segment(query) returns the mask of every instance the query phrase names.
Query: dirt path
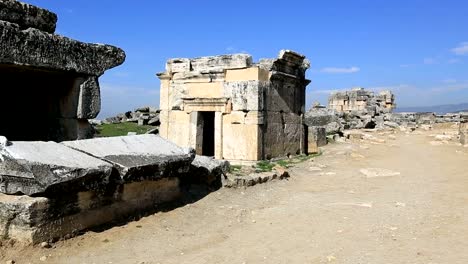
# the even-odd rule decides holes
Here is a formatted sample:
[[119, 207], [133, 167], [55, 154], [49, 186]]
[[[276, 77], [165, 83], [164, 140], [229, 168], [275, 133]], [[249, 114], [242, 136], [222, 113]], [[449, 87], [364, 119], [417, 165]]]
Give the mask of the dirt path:
[[[29, 248], [20, 250], [6, 248], [5, 259], [14, 259], [18, 263], [45, 263], [38, 260], [43, 256], [47, 256], [46, 263], [295, 263], [468, 263], [468, 150], [453, 143], [436, 146], [431, 144], [427, 133], [420, 135], [397, 134], [394, 140], [385, 135], [379, 135], [387, 142], [380, 144], [360, 143], [356, 144], [338, 143], [327, 146], [324, 155], [312, 161], [305, 162], [291, 169], [292, 178], [287, 181], [277, 181], [245, 189], [234, 190], [224, 189], [209, 195], [196, 203], [164, 213], [159, 213], [128, 224], [98, 233], [90, 232], [82, 236], [55, 244], [53, 249]], [[359, 171], [364, 168], [382, 168], [402, 173], [395, 176], [368, 178]]]

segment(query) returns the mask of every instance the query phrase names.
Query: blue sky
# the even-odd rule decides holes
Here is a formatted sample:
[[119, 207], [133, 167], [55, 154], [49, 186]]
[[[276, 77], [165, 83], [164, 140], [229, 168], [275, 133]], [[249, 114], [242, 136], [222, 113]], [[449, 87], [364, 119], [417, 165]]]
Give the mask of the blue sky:
[[375, 90], [392, 89], [397, 96], [397, 104], [401, 106], [421, 106], [468, 102], [468, 0], [376, 0], [270, 1], [238, 0], [234, 1], [182, 0], [165, 1], [149, 0], [129, 1], [93, 0], [60, 1], [42, 0], [28, 0], [27, 2], [53, 11], [59, 15], [57, 33], [86, 42], [105, 43], [123, 48], [127, 55], [126, 63], [107, 72], [101, 77], [102, 105], [101, 117], [132, 109], [138, 106], [159, 104], [159, 82], [154, 73], [163, 71], [167, 59], [175, 57], [192, 57], [245, 52], [253, 55], [254, 59], [276, 57], [280, 49], [292, 49], [307, 56], [312, 66], [307, 75], [312, 82], [307, 89], [307, 106], [316, 100], [326, 104], [329, 92], [359, 86]]

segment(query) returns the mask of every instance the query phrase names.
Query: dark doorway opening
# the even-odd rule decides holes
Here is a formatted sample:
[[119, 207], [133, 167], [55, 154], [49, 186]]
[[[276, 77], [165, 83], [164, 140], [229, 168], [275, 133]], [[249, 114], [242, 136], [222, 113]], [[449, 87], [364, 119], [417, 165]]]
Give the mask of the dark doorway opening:
[[34, 68], [11, 65], [0, 64], [0, 78], [2, 81], [2, 102], [0, 105], [0, 110], [2, 114], [2, 123], [0, 126], [0, 135], [7, 137], [10, 141], [60, 141], [73, 139], [68, 137], [76, 126], [77, 111], [79, 87], [75, 83], [77, 78], [74, 74], [68, 73], [48, 71]]
[[215, 132], [214, 134], [215, 128], [215, 112], [201, 112], [201, 118], [203, 121], [203, 129], [202, 136], [203, 134], [202, 143], [202, 155], [207, 156], [214, 156], [215, 154]]

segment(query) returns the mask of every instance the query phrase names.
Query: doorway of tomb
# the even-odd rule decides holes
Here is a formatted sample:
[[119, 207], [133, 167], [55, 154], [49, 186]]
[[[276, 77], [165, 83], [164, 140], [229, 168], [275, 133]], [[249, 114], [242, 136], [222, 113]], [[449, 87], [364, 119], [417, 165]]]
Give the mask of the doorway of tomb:
[[197, 131], [197, 137], [202, 137], [196, 141], [201, 143], [201, 151], [196, 151], [205, 156], [215, 156], [215, 111], [203, 111], [199, 113], [199, 125]]

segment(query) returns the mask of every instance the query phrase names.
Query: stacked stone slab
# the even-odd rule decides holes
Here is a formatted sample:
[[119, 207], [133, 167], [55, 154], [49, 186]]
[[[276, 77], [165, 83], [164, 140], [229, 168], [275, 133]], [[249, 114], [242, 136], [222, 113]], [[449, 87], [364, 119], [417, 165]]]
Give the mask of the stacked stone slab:
[[181, 196], [180, 178], [189, 174], [190, 167], [195, 155], [193, 150], [183, 149], [156, 135], [141, 135], [137, 136], [91, 139], [58, 143], [52, 142], [9, 142], [3, 136], [0, 142], [0, 193], [0, 216], [0, 239], [14, 239], [35, 243], [66, 236], [88, 228], [111, 222], [136, 213], [141, 213], [153, 209], [159, 204], [177, 199]]
[[[12, 140], [47, 140], [60, 141], [87, 138], [93, 136], [88, 120], [97, 116], [100, 110], [100, 91], [98, 79], [106, 70], [121, 64], [125, 58], [125, 54], [121, 49], [108, 45], [84, 43], [54, 34], [57, 18], [55, 14], [43, 9], [27, 4], [12, 0], [1, 0], [0, 5], [0, 74], [3, 84], [2, 97], [6, 103], [0, 104], [0, 110], [4, 113], [11, 113], [11, 106], [15, 105], [14, 114], [5, 114], [2, 118], [2, 124], [9, 124], [0, 126], [0, 135], [6, 136]], [[23, 121], [22, 116], [28, 116], [28, 122]]]
[[250, 55], [238, 54], [196, 58], [192, 59], [187, 58], [171, 59], [167, 61], [165, 72], [157, 74], [161, 81], [160, 99], [161, 119], [160, 135], [173, 141], [179, 145], [196, 149], [197, 154], [214, 156], [218, 159], [225, 159], [233, 161], [253, 161], [299, 153], [303, 151], [305, 143], [302, 116], [305, 111], [305, 87], [310, 81], [305, 78], [305, 73], [309, 66], [309, 62], [304, 56], [290, 50], [282, 50], [277, 59], [264, 59], [254, 64]]

